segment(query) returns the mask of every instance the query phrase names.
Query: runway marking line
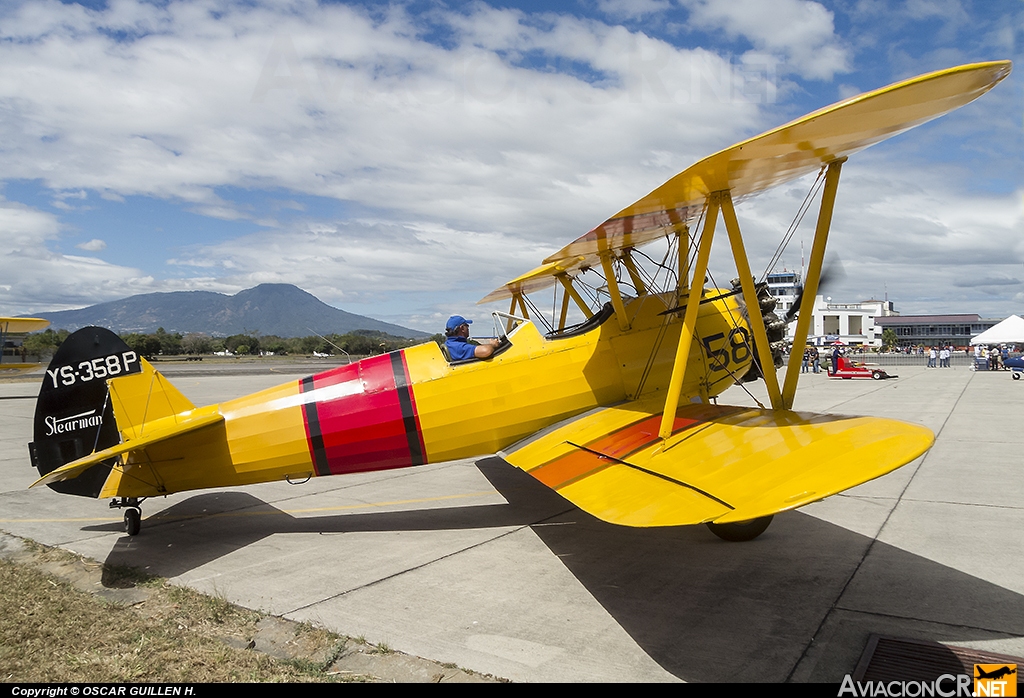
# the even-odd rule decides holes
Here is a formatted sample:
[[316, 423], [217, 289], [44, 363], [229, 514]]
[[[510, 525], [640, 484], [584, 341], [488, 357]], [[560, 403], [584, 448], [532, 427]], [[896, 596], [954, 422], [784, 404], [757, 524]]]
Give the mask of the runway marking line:
[[[162, 516], [159, 512], [148, 518], [147, 521], [172, 521], [202, 518], [237, 517], [277, 515], [290, 515], [321, 512], [355, 510], [424, 503], [470, 498], [497, 494], [493, 491], [447, 495], [435, 497], [400, 500], [339, 506], [298, 509], [275, 509], [271, 511], [250, 511], [224, 512], [208, 514], [202, 513]], [[118, 521], [119, 517], [75, 517], [71, 518], [0, 518], [0, 523], [100, 522]]]

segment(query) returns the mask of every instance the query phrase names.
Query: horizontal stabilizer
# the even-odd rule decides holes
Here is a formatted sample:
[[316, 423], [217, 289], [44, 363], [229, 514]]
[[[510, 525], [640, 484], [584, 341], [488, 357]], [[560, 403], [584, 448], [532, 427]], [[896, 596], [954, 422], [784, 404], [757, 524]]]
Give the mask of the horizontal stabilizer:
[[224, 418], [216, 409], [216, 405], [195, 411], [189, 416], [170, 417], [146, 424], [145, 433], [138, 438], [131, 439], [68, 463], [48, 473], [33, 483], [30, 487], [58, 482], [75, 478], [92, 466], [130, 452], [142, 450], [149, 446], [161, 442], [223, 422]]
[[800, 507], [886, 474], [922, 455], [935, 440], [928, 428], [894, 420], [699, 404], [688, 404], [677, 411], [672, 436], [664, 441], [658, 438], [661, 402], [645, 400], [593, 411], [559, 424], [519, 443], [499, 455], [553, 489], [586, 512], [610, 523], [642, 527], [744, 521]]

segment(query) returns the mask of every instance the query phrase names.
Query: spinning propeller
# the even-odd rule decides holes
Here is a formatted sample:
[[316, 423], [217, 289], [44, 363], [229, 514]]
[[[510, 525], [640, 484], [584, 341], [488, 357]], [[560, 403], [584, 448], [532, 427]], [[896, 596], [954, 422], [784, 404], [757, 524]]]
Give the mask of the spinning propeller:
[[[829, 287], [833, 287], [844, 280], [846, 276], [845, 270], [838, 256], [833, 256], [825, 264], [820, 276], [818, 287], [819, 292], [826, 291]], [[783, 324], [787, 325], [793, 322], [797, 316], [802, 302], [804, 291], [804, 286], [800, 285], [794, 302], [782, 320]]]

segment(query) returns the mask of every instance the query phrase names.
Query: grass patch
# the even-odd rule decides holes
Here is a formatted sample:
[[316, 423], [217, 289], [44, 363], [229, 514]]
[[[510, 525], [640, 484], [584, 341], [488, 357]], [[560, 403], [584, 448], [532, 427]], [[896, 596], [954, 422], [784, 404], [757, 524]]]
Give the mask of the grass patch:
[[[405, 680], [409, 673], [383, 658], [397, 652], [387, 644], [371, 645], [362, 638], [351, 639], [306, 623], [292, 623], [230, 603], [222, 594], [207, 595], [186, 587], [175, 586], [132, 567], [106, 565], [64, 550], [22, 540], [10, 559], [0, 557], [0, 681], [10, 683], [206, 682], [370, 682]], [[438, 670], [435, 680], [441, 681], [448, 666], [432, 663]], [[503, 679], [475, 674], [473, 679], [499, 681]], [[351, 669], [345, 667], [350, 657], [360, 658]]]
[[[225, 600], [127, 574], [123, 569], [112, 572], [115, 578], [141, 580], [153, 588], [149, 600], [132, 607], [111, 604], [29, 566], [0, 559], [0, 680], [7, 682], [262, 682], [361, 681], [366, 677], [324, 675], [323, 668], [307, 661], [279, 661], [264, 654], [226, 645], [224, 637], [247, 637], [261, 617], [259, 613], [236, 607]], [[325, 633], [326, 642], [338, 642], [344, 639]]]

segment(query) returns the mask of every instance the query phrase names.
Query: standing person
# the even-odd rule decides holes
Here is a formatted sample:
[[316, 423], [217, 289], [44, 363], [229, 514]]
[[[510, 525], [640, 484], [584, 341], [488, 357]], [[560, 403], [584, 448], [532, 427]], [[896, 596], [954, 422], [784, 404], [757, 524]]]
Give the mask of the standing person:
[[808, 373], [810, 365], [810, 349], [806, 347], [803, 353], [802, 360], [801, 373]]
[[948, 348], [945, 346], [943, 346], [939, 353], [939, 367], [949, 367], [949, 357], [950, 353]]
[[930, 347], [928, 356], [929, 356], [927, 367], [932, 368], [936, 367], [937, 352], [934, 347]]
[[812, 356], [813, 372], [816, 374], [820, 372], [820, 355], [816, 346], [812, 350]]

